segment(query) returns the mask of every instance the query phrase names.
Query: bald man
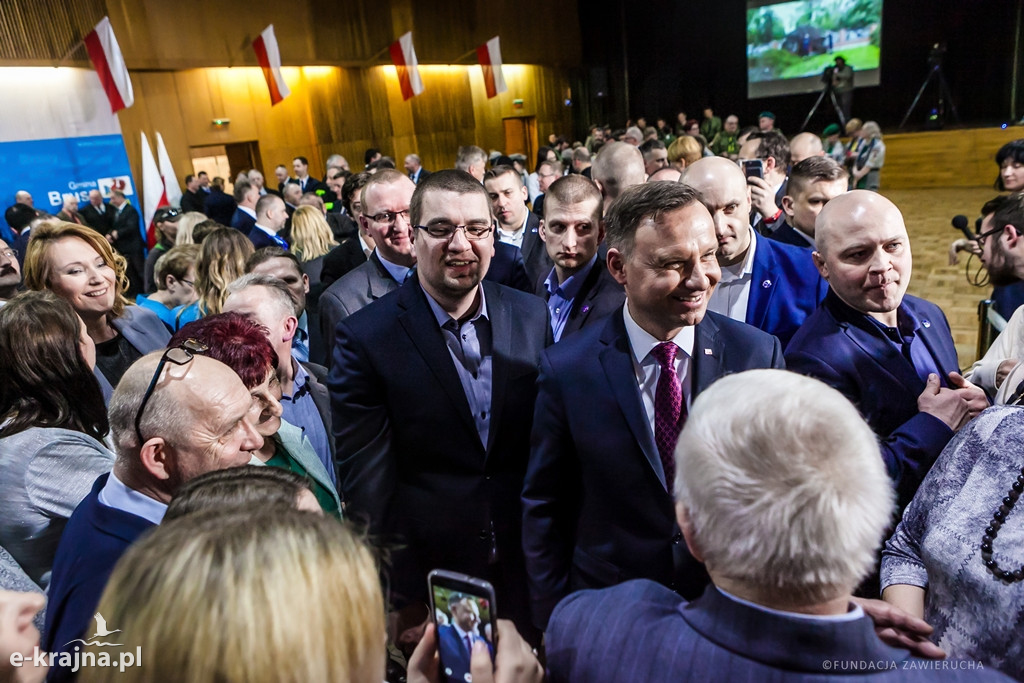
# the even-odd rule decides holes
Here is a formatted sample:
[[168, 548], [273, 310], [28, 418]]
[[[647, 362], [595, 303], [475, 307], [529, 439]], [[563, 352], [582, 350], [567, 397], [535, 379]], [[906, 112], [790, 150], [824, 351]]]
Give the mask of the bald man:
[[611, 142], [602, 147], [592, 167], [592, 178], [598, 186], [604, 199], [603, 211], [607, 212], [612, 203], [628, 187], [644, 183], [647, 177], [643, 156], [636, 146], [622, 142]]
[[959, 428], [989, 404], [983, 391], [960, 376], [956, 351], [945, 315], [935, 304], [906, 294], [912, 271], [911, 247], [901, 212], [891, 201], [873, 192], [858, 190], [837, 197], [824, 206], [815, 224], [817, 250], [813, 254], [816, 265], [831, 287], [822, 306], [810, 316], [793, 338], [786, 351], [787, 368], [819, 379], [838, 389], [854, 403], [881, 440], [883, 458], [897, 489], [900, 508], [908, 503], [937, 456]]
[[820, 277], [808, 250], [773, 241], [757, 234], [750, 224], [751, 191], [743, 172], [737, 164], [719, 156], [700, 159], [685, 169], [681, 181], [697, 190], [713, 217], [718, 244], [716, 256], [722, 272], [721, 282], [710, 297], [709, 310], [749, 324], [777, 337], [784, 346], [826, 295], [827, 285]]
[[820, 137], [812, 133], [804, 132], [798, 134], [791, 139], [790, 144], [790, 150], [791, 164], [794, 165], [807, 158], [824, 155], [824, 148]]

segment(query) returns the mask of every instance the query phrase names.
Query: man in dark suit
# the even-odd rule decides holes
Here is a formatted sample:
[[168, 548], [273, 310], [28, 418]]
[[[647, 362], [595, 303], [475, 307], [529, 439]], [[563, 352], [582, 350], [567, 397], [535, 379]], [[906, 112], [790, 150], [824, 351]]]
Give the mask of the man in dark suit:
[[278, 235], [284, 226], [288, 216], [284, 201], [279, 197], [272, 195], [263, 195], [256, 204], [256, 221], [248, 235], [256, 250], [268, 246], [277, 246], [287, 250], [289, 244]]
[[530, 211], [526, 204], [528, 193], [521, 176], [512, 166], [497, 166], [486, 173], [483, 182], [491, 202], [492, 211], [497, 223], [497, 240], [517, 247], [521, 250], [528, 276], [535, 287], [539, 285], [550, 271], [552, 264], [539, 237], [539, 217]]
[[206, 194], [201, 190], [199, 177], [190, 174], [185, 177], [186, 190], [183, 193], [180, 205], [181, 209], [185, 212], [189, 212], [193, 211], [205, 214], [205, 200]]
[[220, 177], [214, 177], [210, 185], [209, 192], [206, 196], [205, 203], [206, 214], [211, 219], [216, 221], [222, 225], [229, 225], [235, 212], [237, 204], [234, 198], [224, 192], [224, 179]]
[[79, 212], [83, 221], [90, 227], [102, 234], [108, 234], [112, 228], [114, 209], [104, 202], [102, 194], [99, 190], [94, 189], [89, 192], [89, 201]]
[[256, 225], [256, 205], [260, 198], [267, 195], [260, 195], [257, 187], [251, 183], [240, 181], [235, 184], [233, 192], [237, 207], [227, 225], [238, 230], [247, 236]]
[[786, 361], [792, 370], [815, 377], [838, 389], [853, 402], [881, 440], [883, 458], [897, 489], [901, 506], [908, 503], [933, 462], [957, 429], [989, 404], [983, 391], [960, 376], [956, 351], [946, 318], [936, 305], [905, 294], [911, 275], [911, 247], [899, 209], [882, 195], [864, 190], [844, 194], [828, 203], [815, 222], [818, 251], [814, 252], [815, 263], [831, 288], [822, 306], [806, 320], [786, 349]]
[[521, 541], [521, 510], [519, 500], [528, 454], [539, 355], [550, 337], [546, 308], [538, 297], [483, 281], [493, 252], [493, 232], [488, 199], [481, 184], [462, 170], [436, 171], [416, 188], [410, 208], [417, 262], [416, 278], [337, 324], [333, 365], [329, 377], [339, 462], [339, 482], [350, 518], [369, 522], [370, 535], [394, 543], [390, 576], [394, 606], [426, 598], [426, 572], [441, 567], [489, 580], [495, 588], [503, 613], [529, 632], [526, 587]]
[[420, 182], [430, 175], [430, 172], [423, 168], [420, 157], [416, 154], [408, 154], [404, 160], [404, 167], [413, 183], [418, 185]]
[[631, 187], [622, 194], [606, 216], [609, 271], [626, 290], [626, 305], [600, 325], [592, 326], [553, 346], [542, 355], [529, 467], [523, 491], [524, 519], [523, 534], [535, 624], [543, 629], [556, 602], [575, 589], [607, 587], [634, 578], [651, 578], [692, 598], [701, 593], [707, 576], [685, 547], [672, 510], [672, 452], [691, 400], [722, 375], [751, 368], [783, 366], [779, 340], [743, 323], [705, 311], [721, 273], [715, 255], [717, 244], [713, 220], [694, 189], [678, 183], [658, 182]]
[[827, 291], [827, 285], [818, 273], [809, 251], [769, 240], [752, 229], [749, 222], [750, 190], [742, 171], [735, 163], [721, 157], [710, 157], [698, 160], [686, 168], [681, 181], [697, 190], [713, 215], [719, 245], [717, 257], [722, 270], [722, 278], [709, 303], [709, 310], [752, 325], [777, 337], [784, 346], [808, 316], [815, 310]]
[[126, 273], [130, 284], [125, 293], [134, 302], [134, 296], [144, 291], [144, 270], [145, 262], [143, 236], [140, 231], [141, 221], [139, 213], [127, 200], [122, 191], [112, 189], [110, 204], [114, 211], [111, 230], [106, 234], [107, 240], [127, 261]]
[[318, 190], [327, 191], [327, 186], [315, 178], [309, 175], [308, 160], [304, 157], [300, 156], [293, 159], [293, 167], [296, 177], [294, 182], [301, 188], [301, 194], [312, 192], [316, 193]]
[[[55, 556], [41, 646], [48, 652], [73, 652], [77, 638], [88, 638], [90, 625], [105, 584], [122, 553], [145, 531], [161, 522], [167, 505], [181, 484], [206, 472], [248, 464], [252, 451], [262, 447], [263, 441], [248, 419], [253, 400], [235, 372], [221, 362], [178, 349], [148, 354], [131, 366], [118, 384], [109, 406], [110, 424], [118, 456], [112, 472], [97, 479], [92, 491], [70, 517]], [[70, 668], [51, 669], [51, 680], [71, 680]], [[169, 353], [184, 364], [162, 360]], [[157, 371], [164, 379], [151, 385]], [[160, 403], [161, 410], [153, 410], [152, 403]], [[184, 416], [186, 429], [177, 421]], [[142, 412], [136, 428], [136, 415]]]
[[547, 199], [539, 233], [554, 267], [536, 292], [547, 301], [555, 342], [589, 325], [598, 323], [606, 316], [621, 309], [625, 296], [623, 288], [612, 276], [599, 249], [604, 239], [605, 230], [602, 215], [603, 200], [600, 191], [593, 182], [578, 173], [562, 177], [547, 187]]
[[323, 268], [321, 272], [321, 283], [325, 289], [352, 270], [367, 261], [374, 248], [373, 242], [362, 231], [358, 231], [356, 235], [341, 242], [339, 246], [324, 256]]
[[[843, 396], [818, 381], [776, 370], [756, 370], [725, 377], [697, 398], [675, 453], [676, 518], [692, 555], [705, 563], [713, 584], [698, 598], [687, 603], [665, 587], [642, 579], [603, 590], [578, 592], [556, 608], [547, 633], [547, 661], [552, 682], [614, 680], [699, 682], [720, 680], [797, 682], [836, 679], [867, 681], [981, 680], [980, 673], [915, 658], [904, 647], [915, 641], [925, 640], [914, 652], [931, 658], [942, 654], [922, 637], [931, 630], [925, 623], [874, 600], [854, 600], [852, 590], [871, 569], [875, 553], [889, 525], [893, 497], [874, 435]], [[890, 634], [891, 625], [903, 632]]]
[[830, 201], [841, 194], [847, 192], [849, 175], [845, 168], [830, 157], [822, 156], [813, 156], [795, 164], [791, 170], [787, 187], [787, 193], [782, 199], [782, 206], [786, 219], [785, 223], [768, 237], [773, 240], [807, 249], [814, 249], [815, 221], [822, 208]]

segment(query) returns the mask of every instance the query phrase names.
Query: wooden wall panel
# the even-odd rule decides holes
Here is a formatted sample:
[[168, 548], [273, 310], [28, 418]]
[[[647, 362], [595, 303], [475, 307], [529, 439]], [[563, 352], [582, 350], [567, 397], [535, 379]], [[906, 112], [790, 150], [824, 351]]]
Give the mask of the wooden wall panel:
[[1024, 129], [1018, 127], [1000, 128], [984, 128], [884, 135], [886, 160], [882, 176], [883, 189], [916, 189], [920, 188], [993, 186], [998, 170], [994, 162], [995, 154], [1002, 145], [1012, 140], [1024, 137]]

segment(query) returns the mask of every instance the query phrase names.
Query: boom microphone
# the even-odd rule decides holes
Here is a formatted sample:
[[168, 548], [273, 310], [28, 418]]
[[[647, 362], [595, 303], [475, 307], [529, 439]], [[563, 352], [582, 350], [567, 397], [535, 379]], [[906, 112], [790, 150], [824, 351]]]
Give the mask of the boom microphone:
[[970, 232], [969, 227], [968, 218], [963, 215], [957, 215], [952, 220], [952, 226], [963, 233], [967, 240], [974, 240], [978, 237]]

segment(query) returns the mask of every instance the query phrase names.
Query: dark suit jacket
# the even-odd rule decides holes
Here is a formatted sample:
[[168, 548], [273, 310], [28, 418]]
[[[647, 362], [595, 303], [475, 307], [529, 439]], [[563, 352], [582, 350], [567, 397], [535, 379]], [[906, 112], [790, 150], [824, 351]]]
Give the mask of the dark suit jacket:
[[492, 282], [505, 285], [532, 294], [534, 290], [527, 274], [521, 251], [512, 245], [496, 241], [494, 255], [491, 260], [485, 279]]
[[257, 250], [264, 247], [271, 246], [279, 246], [269, 235], [262, 230], [256, 228], [254, 223], [254, 226], [248, 234], [249, 239], [253, 242], [254, 248]]
[[113, 227], [114, 208], [105, 202], [101, 211], [91, 204], [87, 202], [83, 207], [79, 209], [79, 213], [82, 219], [86, 224], [102, 234], [108, 234]]
[[539, 236], [539, 228], [540, 218], [530, 211], [527, 221], [521, 249], [527, 273], [534, 290], [544, 281], [553, 266], [552, 262], [548, 256], [545, 245]]
[[491, 410], [488, 444], [482, 444], [451, 355], [418, 281], [413, 281], [343, 320], [338, 326], [333, 365], [328, 376], [338, 453], [339, 487], [347, 504], [346, 515], [352, 520], [368, 520], [370, 533], [403, 545], [392, 550], [391, 582], [397, 601], [426, 598], [426, 575], [431, 569], [440, 567], [487, 579], [495, 586], [499, 606], [521, 629], [529, 628], [525, 579], [522, 556], [520, 495], [529, 451], [529, 436], [536, 390], [536, 363], [550, 335], [545, 304], [538, 297], [483, 281], [493, 340]]
[[410, 179], [417, 185], [431, 175], [431, 172], [421, 167], [419, 171], [415, 174], [409, 174]]
[[[40, 648], [49, 652], [72, 651], [77, 642], [67, 646], [69, 641], [91, 635], [92, 620], [102, 592], [117, 561], [128, 547], [144, 532], [153, 527], [149, 521], [135, 515], [101, 504], [98, 497], [109, 476], [105, 474], [97, 479], [90, 494], [82, 501], [68, 520], [54, 559], [44, 631], [42, 635]], [[71, 680], [70, 670], [51, 671], [51, 680]], [[118, 628], [114, 623], [109, 628]]]
[[746, 318], [745, 322], [779, 338], [784, 348], [803, 322], [816, 310], [828, 291], [828, 285], [821, 277], [808, 250], [779, 243], [756, 235], [757, 245], [755, 251]]
[[363, 250], [363, 244], [357, 235], [343, 242], [336, 248], [330, 251], [324, 258], [320, 279], [323, 286], [327, 287], [361, 264], [366, 262], [367, 258]]
[[356, 223], [348, 214], [327, 212], [326, 219], [331, 228], [334, 239], [340, 243], [344, 240], [358, 236], [358, 227]]
[[321, 181], [311, 176], [307, 177], [305, 185], [303, 186], [301, 181], [295, 178], [292, 182], [299, 185], [302, 189], [303, 194], [310, 192], [315, 193], [319, 190], [326, 192], [329, 191], [328, 187]]
[[[888, 646], [877, 637], [870, 617], [824, 624], [768, 612], [736, 602], [710, 586], [701, 598], [688, 603], [663, 587], [648, 581], [632, 581], [606, 590], [580, 592], [565, 599], [555, 610], [547, 636], [547, 664], [551, 683], [603, 681], [687, 682], [724, 681], [771, 681], [783, 683], [840, 679], [848, 683], [874, 682], [1008, 680], [988, 667], [983, 671], [938, 666], [912, 657], [908, 651]], [[597, 619], [601, 628], [593, 628]]]
[[398, 288], [400, 284], [393, 279], [374, 250], [368, 260], [325, 289], [321, 294], [319, 299], [320, 329], [329, 364], [332, 362], [337, 324], [350, 315]]
[[[881, 440], [882, 456], [897, 487], [901, 506], [909, 502], [924, 476], [953, 434], [949, 427], [932, 415], [918, 411], [917, 399], [926, 386], [913, 367], [864, 314], [852, 309], [830, 290], [824, 302], [807, 320], [790, 342], [786, 350], [788, 369], [817, 378], [837, 389], [853, 402]], [[942, 382], [947, 383], [946, 373], [959, 370], [957, 355], [947, 320], [941, 310], [930, 302], [906, 294], [901, 305], [913, 313], [921, 323], [920, 336], [942, 370]]]
[[[575, 297], [568, 318], [562, 331], [561, 340], [587, 326], [600, 323], [606, 316], [622, 308], [625, 298], [624, 288], [611, 275], [604, 260], [599, 255]], [[546, 300], [551, 299], [543, 283], [536, 292]]]
[[[672, 499], [639, 390], [622, 313], [610, 315], [604, 325], [590, 326], [542, 353], [529, 466], [522, 495], [524, 510], [523, 536], [535, 624], [542, 629], [556, 603], [569, 592], [586, 588], [601, 588], [636, 578], [648, 578], [674, 588], [686, 597], [698, 596], [708, 580], [705, 572], [687, 551], [676, 522]], [[747, 325], [709, 312], [695, 330], [692, 387], [693, 398], [722, 375], [754, 368], [784, 367], [779, 340]]]
[[206, 215], [211, 219], [216, 221], [220, 224], [226, 226], [230, 225], [236, 210], [237, 204], [232, 196], [227, 194], [221, 190], [213, 189], [206, 197], [205, 204]]
[[815, 245], [795, 229], [786, 221], [775, 231], [767, 235], [768, 238], [776, 241], [782, 243], [813, 250], [815, 249]]
[[[773, 221], [767, 221], [765, 216], [759, 217], [757, 224], [753, 226], [757, 232], [762, 235], [768, 235], [781, 228], [781, 226], [785, 225], [786, 217], [784, 212], [780, 212], [778, 217]], [[781, 209], [782, 205], [782, 198], [786, 195], [788, 187], [788, 176], [780, 187], [775, 196], [775, 205]]]
[[248, 236], [255, 226], [256, 222], [255, 218], [240, 208], [236, 208], [231, 217], [230, 221], [227, 225], [240, 231], [244, 234]]
[[206, 194], [202, 191], [196, 192], [192, 192], [186, 189], [183, 193], [180, 205], [181, 209], [185, 212], [194, 211], [206, 214], [205, 208]]
[[143, 235], [140, 231], [141, 220], [138, 212], [132, 204], [126, 203], [122, 207], [119, 213], [115, 211], [112, 226], [112, 231], [116, 231], [118, 234], [112, 245], [127, 261], [127, 274], [130, 283], [126, 293], [132, 300], [136, 294], [143, 292], [145, 263]]
[[[466, 675], [470, 673], [470, 653], [464, 641], [460, 639], [458, 633], [453, 625], [445, 624], [437, 628], [438, 638], [438, 647], [442, 670], [451, 669], [452, 673], [444, 677], [444, 681], [455, 681], [462, 682], [467, 680]], [[487, 645], [493, 656], [493, 649], [490, 643], [478, 635], [471, 638], [474, 644], [480, 639]]]

